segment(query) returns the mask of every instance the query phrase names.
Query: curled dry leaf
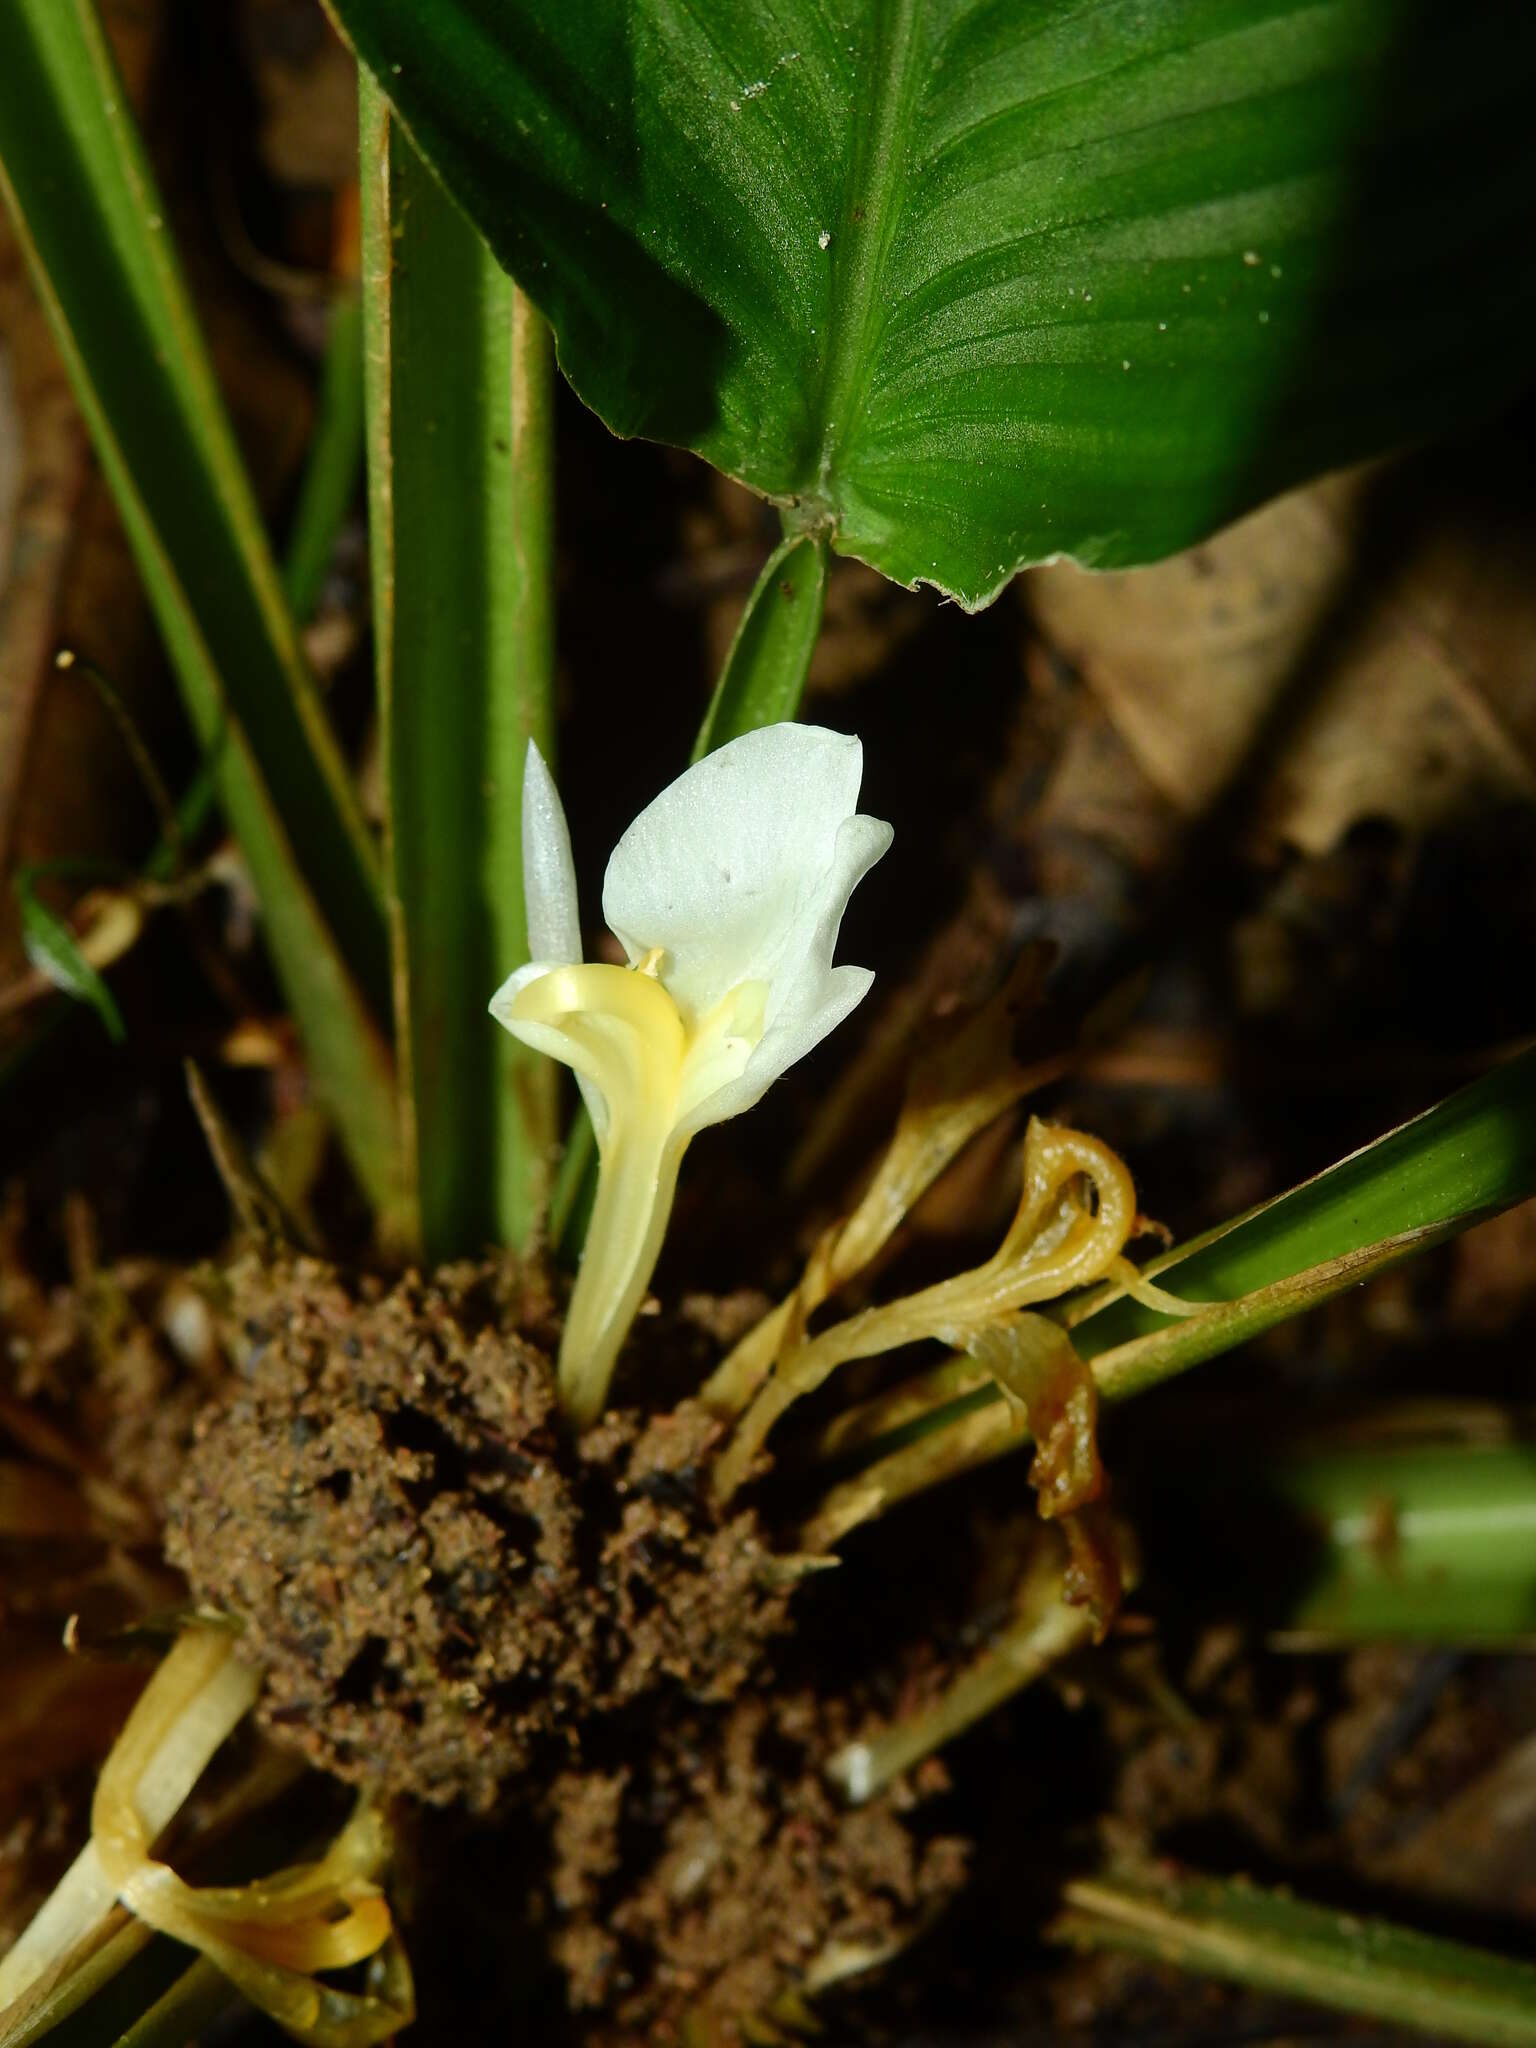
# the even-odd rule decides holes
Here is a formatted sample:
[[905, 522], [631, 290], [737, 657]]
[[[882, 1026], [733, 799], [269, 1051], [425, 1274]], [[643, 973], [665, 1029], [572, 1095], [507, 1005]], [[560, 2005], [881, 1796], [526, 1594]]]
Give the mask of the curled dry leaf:
[[1114, 1526], [1103, 1506], [1105, 1478], [1097, 1441], [1098, 1395], [1092, 1372], [1060, 1327], [1040, 1315], [1022, 1315], [973, 1333], [966, 1348], [988, 1370], [1035, 1439], [1036, 1453], [1029, 1470], [1042, 1518], [1059, 1522], [1071, 1553], [1063, 1578], [1063, 1596], [1069, 1604], [1088, 1608], [1098, 1640], [1104, 1636], [1123, 1594], [1125, 1573]]

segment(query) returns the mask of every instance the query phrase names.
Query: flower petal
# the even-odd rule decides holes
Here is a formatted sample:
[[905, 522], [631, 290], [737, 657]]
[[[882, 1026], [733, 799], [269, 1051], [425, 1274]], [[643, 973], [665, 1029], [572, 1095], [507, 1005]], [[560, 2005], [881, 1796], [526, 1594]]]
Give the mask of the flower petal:
[[840, 829], [853, 814], [863, 767], [858, 738], [789, 722], [750, 732], [703, 759], [660, 794], [625, 832], [610, 858], [603, 889], [603, 914], [633, 963], [658, 946], [665, 951], [662, 978], [690, 1024], [706, 1014], [742, 982], [761, 979], [772, 988], [808, 921], [814, 922], [824, 909]]
[[578, 896], [569, 832], [563, 808], [554, 780], [536, 744], [530, 739], [525, 758], [522, 804], [523, 876], [529, 950], [535, 960], [574, 965], [582, 959]]
[[679, 1127], [689, 1133], [752, 1108], [777, 1078], [827, 1036], [862, 999], [874, 979], [870, 969], [831, 966], [838, 933], [852, 891], [889, 847], [894, 833], [888, 823], [857, 813], [838, 827], [831, 865], [823, 879], [822, 891], [783, 940], [778, 976], [768, 993], [763, 1034], [740, 1076], [701, 1101], [687, 1105]]

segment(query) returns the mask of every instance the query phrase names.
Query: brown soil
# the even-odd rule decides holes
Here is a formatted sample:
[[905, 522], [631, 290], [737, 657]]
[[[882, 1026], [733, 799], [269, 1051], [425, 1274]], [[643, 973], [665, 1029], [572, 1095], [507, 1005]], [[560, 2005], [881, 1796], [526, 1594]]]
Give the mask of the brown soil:
[[[774, 1585], [754, 1512], [717, 1522], [702, 1500], [698, 1474], [716, 1426], [687, 1401], [654, 1419], [623, 1408], [575, 1443], [559, 1427], [550, 1359], [540, 1345], [550, 1309], [514, 1266], [449, 1268], [430, 1281], [353, 1281], [315, 1260], [268, 1266], [252, 1259], [230, 1270], [226, 1317], [236, 1369], [227, 1397], [204, 1417], [168, 1514], [167, 1549], [200, 1600], [241, 1618], [244, 1653], [268, 1673], [261, 1715], [274, 1734], [338, 1775], [430, 1801], [488, 1808], [513, 1776], [575, 1758], [591, 1725], [649, 1695], [679, 1690], [698, 1700], [731, 1698], [759, 1665], [763, 1644], [784, 1626], [786, 1595]], [[688, 1332], [672, 1326], [670, 1348], [688, 1350]], [[664, 1349], [670, 1333], [652, 1329], [649, 1348]]]
[[[923, 1841], [908, 1819], [917, 1797], [905, 1788], [850, 1812], [830, 1794], [820, 1766], [853, 1729], [848, 1710], [800, 1689], [771, 1699], [744, 1695], [720, 1713], [682, 1716], [651, 1754], [637, 1754], [612, 1771], [562, 1772], [545, 1795], [555, 1859], [546, 1894], [558, 1921], [550, 1947], [568, 1975], [572, 2005], [605, 2011], [606, 2022], [584, 2040], [673, 2040], [686, 2022], [696, 2038], [735, 2040], [737, 2023], [768, 2017], [786, 1999], [858, 1973], [905, 1947], [957, 1892], [965, 1877], [967, 1847], [949, 1835]], [[924, 1782], [930, 1791], [947, 1782], [937, 1769]]]

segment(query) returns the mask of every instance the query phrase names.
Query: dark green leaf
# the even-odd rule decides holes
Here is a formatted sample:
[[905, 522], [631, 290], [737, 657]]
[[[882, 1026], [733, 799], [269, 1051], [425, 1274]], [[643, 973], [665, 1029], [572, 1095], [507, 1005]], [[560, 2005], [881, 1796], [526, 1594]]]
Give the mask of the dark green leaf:
[[1298, 478], [1486, 409], [1526, 379], [1536, 288], [1536, 130], [1527, 115], [1536, 74], [1536, 11], [1428, 0], [760, 0], [732, 6], [649, 0], [596, 8], [549, 0], [328, 0], [446, 181], [554, 325], [566, 375], [611, 427], [691, 447], [900, 582], [930, 581], [972, 606], [987, 602], [1019, 566], [1064, 551], [1091, 565], [1127, 564], [1178, 549]]

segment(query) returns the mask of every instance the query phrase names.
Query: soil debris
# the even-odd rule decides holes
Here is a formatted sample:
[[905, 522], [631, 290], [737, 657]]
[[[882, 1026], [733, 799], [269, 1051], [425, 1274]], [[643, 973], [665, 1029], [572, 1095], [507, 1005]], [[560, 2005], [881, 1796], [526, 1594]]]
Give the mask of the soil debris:
[[[517, 1773], [575, 1758], [595, 1723], [647, 1695], [678, 1690], [697, 1700], [729, 1699], [759, 1666], [764, 1643], [784, 1626], [786, 1599], [765, 1570], [769, 1550], [752, 1511], [716, 1519], [699, 1480], [718, 1425], [687, 1401], [656, 1417], [621, 1409], [576, 1442], [559, 1425], [549, 1353], [550, 1305], [516, 1264], [450, 1266], [428, 1280], [351, 1278], [314, 1259], [265, 1264], [252, 1257], [229, 1269], [224, 1319], [235, 1370], [227, 1398], [202, 1418], [184, 1477], [170, 1503], [166, 1549], [199, 1598], [241, 1618], [245, 1654], [268, 1673], [260, 1714], [272, 1733], [336, 1774], [425, 1800], [487, 1809]], [[686, 1352], [694, 1333], [653, 1317], [643, 1340], [648, 1351]]]
[[909, 1814], [918, 1801], [908, 1785], [850, 1811], [829, 1790], [821, 1764], [854, 1730], [850, 1708], [800, 1688], [771, 1698], [743, 1695], [722, 1711], [681, 1716], [649, 1755], [635, 1754], [615, 1770], [564, 1772], [546, 1795], [555, 1858], [547, 1893], [557, 1917], [551, 1947], [568, 1974], [571, 2005], [605, 2014], [585, 2038], [611, 2043], [689, 2039], [728, 2043], [783, 2012], [785, 2004], [865, 1971], [909, 1945], [959, 1890], [966, 1876], [967, 1846], [955, 1837], [917, 1830]]

